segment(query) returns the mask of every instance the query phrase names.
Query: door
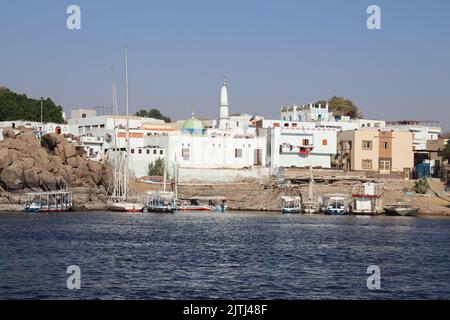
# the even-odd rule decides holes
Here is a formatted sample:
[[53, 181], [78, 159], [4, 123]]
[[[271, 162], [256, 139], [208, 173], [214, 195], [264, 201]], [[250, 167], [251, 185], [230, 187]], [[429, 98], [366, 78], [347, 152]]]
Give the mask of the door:
[[262, 150], [260, 149], [255, 149], [254, 152], [254, 165], [262, 165]]
[[391, 172], [391, 161], [389, 160], [380, 160], [379, 165], [379, 170], [380, 174], [390, 174]]

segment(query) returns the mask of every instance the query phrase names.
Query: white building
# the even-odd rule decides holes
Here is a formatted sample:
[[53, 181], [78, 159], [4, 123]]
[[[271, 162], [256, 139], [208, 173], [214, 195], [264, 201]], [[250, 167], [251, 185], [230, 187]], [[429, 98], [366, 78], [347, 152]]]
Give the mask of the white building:
[[[268, 129], [267, 154], [267, 164], [273, 173], [275, 169], [282, 167], [308, 167], [311, 165], [315, 167], [330, 168], [332, 158], [337, 152], [337, 130], [332, 128], [315, 128], [312, 123], [307, 123], [303, 126], [293, 122], [285, 122], [282, 126], [276, 125]], [[288, 126], [283, 125], [288, 123]]]
[[281, 109], [281, 120], [284, 122], [295, 122], [299, 123], [310, 122], [314, 123], [317, 128], [333, 128], [339, 130], [352, 130], [366, 128], [385, 128], [386, 122], [382, 120], [356, 119], [353, 119], [348, 116], [333, 116], [333, 112], [329, 112], [329, 104], [310, 104], [299, 106], [296, 105], [283, 107]]
[[392, 121], [387, 123], [387, 128], [395, 130], [404, 131], [408, 131], [413, 133], [413, 149], [419, 151], [427, 149], [427, 140], [438, 140], [438, 139], [442, 132], [439, 122], [435, 121], [413, 121], [407, 120], [405, 121]]

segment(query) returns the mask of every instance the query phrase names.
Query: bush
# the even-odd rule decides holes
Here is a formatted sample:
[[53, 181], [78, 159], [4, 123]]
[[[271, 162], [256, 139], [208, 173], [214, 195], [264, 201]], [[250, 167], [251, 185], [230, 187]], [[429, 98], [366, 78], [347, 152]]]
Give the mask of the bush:
[[151, 176], [160, 176], [164, 175], [164, 165], [165, 167], [164, 160], [161, 158], [159, 158], [153, 162], [149, 164], [148, 171], [148, 175]]
[[428, 191], [430, 187], [429, 186], [427, 179], [423, 178], [418, 179], [420, 180], [415, 181], [414, 190], [416, 193], [421, 194], [426, 194]]

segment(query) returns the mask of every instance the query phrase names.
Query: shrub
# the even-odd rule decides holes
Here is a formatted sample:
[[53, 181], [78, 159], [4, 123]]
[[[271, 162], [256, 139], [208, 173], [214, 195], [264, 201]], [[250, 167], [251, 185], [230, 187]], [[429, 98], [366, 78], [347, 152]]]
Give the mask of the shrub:
[[426, 194], [428, 191], [430, 187], [429, 186], [427, 179], [423, 178], [418, 179], [420, 180], [415, 181], [414, 190], [416, 193], [421, 194]]

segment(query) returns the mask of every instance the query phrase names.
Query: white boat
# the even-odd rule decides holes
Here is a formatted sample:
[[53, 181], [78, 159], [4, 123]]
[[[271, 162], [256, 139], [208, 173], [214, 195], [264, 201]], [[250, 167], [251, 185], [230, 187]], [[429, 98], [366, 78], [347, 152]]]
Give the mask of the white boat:
[[329, 194], [327, 195], [323, 195], [322, 198], [322, 203], [321, 210], [324, 214], [333, 215], [344, 215], [349, 213], [348, 196], [344, 194]]
[[299, 196], [292, 197], [286, 196], [282, 196], [283, 203], [282, 206], [282, 213], [289, 214], [297, 214], [302, 213], [303, 209], [302, 202], [302, 198]]
[[27, 199], [25, 207], [25, 211], [29, 213], [43, 213], [64, 212], [72, 210], [72, 193], [65, 190], [60, 190], [58, 191], [43, 192], [31, 193], [26, 193]]
[[180, 199], [181, 203], [178, 207], [178, 210], [183, 211], [206, 211], [225, 212], [228, 210], [228, 206], [226, 203], [227, 199], [225, 197], [215, 196], [204, 196], [202, 197], [195, 197]]

